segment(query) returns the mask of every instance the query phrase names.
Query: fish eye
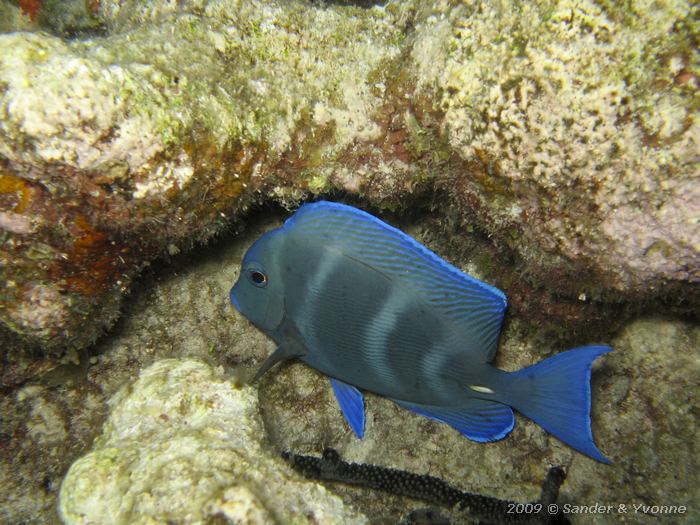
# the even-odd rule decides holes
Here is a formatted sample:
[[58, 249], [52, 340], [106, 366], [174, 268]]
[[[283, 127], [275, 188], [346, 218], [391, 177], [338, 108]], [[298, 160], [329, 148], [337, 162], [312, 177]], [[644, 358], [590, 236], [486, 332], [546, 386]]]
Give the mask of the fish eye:
[[256, 269], [254, 269], [249, 271], [248, 275], [250, 280], [255, 286], [259, 287], [263, 287], [267, 285], [268, 280], [267, 275]]

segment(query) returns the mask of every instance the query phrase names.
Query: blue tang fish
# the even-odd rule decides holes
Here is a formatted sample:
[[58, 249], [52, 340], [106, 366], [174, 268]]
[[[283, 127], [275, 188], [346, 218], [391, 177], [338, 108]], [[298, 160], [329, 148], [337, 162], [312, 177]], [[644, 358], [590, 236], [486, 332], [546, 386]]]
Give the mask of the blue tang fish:
[[255, 380], [280, 361], [297, 358], [328, 376], [345, 419], [359, 439], [363, 437], [365, 420], [363, 390], [390, 398], [404, 408], [450, 425], [472, 441], [487, 442], [504, 438], [514, 427], [514, 408], [568, 445], [601, 462], [610, 463], [594, 444], [590, 422], [590, 378], [592, 361], [611, 350], [609, 346], [587, 346], [569, 350], [513, 373], [492, 366], [507, 303], [502, 291], [463, 273], [404, 233], [365, 212], [343, 204], [322, 201], [301, 206], [281, 227], [262, 235], [245, 253], [239, 278], [229, 293], [233, 306], [279, 345], [258, 370]]

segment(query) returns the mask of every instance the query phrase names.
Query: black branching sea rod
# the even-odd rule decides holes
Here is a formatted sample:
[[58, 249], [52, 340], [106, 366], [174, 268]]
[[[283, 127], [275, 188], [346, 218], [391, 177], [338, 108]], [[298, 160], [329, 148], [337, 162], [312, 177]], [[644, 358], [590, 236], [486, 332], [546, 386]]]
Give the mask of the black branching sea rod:
[[345, 419], [358, 437], [363, 438], [365, 417], [362, 389], [390, 398], [401, 406], [422, 415], [448, 424], [473, 441], [486, 442], [503, 439], [514, 427], [513, 407], [569, 446], [601, 462], [610, 462], [594, 444], [590, 421], [590, 377], [592, 361], [612, 348], [596, 345], [574, 348], [513, 373], [492, 367], [507, 302], [503, 292], [460, 271], [404, 233], [365, 212], [343, 204], [322, 201], [302, 206], [279, 228], [264, 234], [250, 247], [243, 260], [239, 278], [230, 293], [232, 305], [279, 345], [257, 372], [256, 379], [279, 361], [295, 358], [328, 375]]

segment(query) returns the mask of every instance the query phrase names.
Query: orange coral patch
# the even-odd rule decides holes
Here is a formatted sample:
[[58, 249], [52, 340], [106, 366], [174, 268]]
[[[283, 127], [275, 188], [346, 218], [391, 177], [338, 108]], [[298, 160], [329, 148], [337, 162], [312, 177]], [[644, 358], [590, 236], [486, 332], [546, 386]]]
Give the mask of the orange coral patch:
[[83, 251], [104, 244], [107, 238], [107, 234], [94, 228], [88, 221], [85, 216], [78, 214], [75, 220], [75, 226], [83, 233], [75, 240], [74, 245], [77, 251]]
[[111, 288], [124, 272], [128, 263], [124, 258], [128, 252], [128, 248], [111, 242], [107, 233], [94, 227], [83, 214], [77, 213], [68, 227], [74, 234], [72, 249], [66, 250], [64, 258], [55, 261], [49, 271], [51, 278], [61, 282], [65, 290], [82, 294], [87, 296], [100, 294]]
[[42, 5], [42, 0], [19, 0], [19, 5], [24, 14], [26, 14], [32, 21], [36, 20], [37, 15]]
[[11, 202], [2, 202], [3, 206], [8, 206], [11, 211], [21, 214], [25, 212], [32, 198], [34, 189], [22, 178], [6, 173], [0, 173], [0, 197], [9, 198]]
[[86, 0], [86, 6], [89, 12], [93, 15], [97, 15], [99, 12], [100, 4], [100, 0]]
[[74, 268], [72, 272], [65, 277], [64, 282], [64, 289], [86, 295], [95, 295], [104, 292], [114, 284], [120, 275], [120, 268], [117, 267], [117, 261], [114, 253], [108, 253], [96, 258], [88, 257], [81, 260], [83, 268]]

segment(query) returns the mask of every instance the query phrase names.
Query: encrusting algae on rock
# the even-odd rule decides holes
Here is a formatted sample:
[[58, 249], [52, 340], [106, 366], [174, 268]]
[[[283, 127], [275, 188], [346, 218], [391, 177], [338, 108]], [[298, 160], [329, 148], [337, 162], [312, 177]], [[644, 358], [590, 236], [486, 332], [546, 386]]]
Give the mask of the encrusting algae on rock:
[[[571, 294], [601, 292], [607, 288], [633, 295], [646, 295], [674, 280], [698, 282], [700, 240], [700, 173], [697, 154], [700, 149], [699, 89], [700, 61], [693, 43], [698, 37], [699, 6], [682, 0], [661, 2], [637, 1], [620, 4], [594, 1], [514, 2], [501, 0], [492, 2], [464, 1], [459, 7], [435, 4], [432, 15], [417, 27], [417, 38], [411, 54], [422, 76], [419, 92], [433, 92], [444, 115], [443, 124], [453, 150], [465, 161], [468, 177], [446, 176], [452, 195], [522, 256], [529, 272], [547, 282], [553, 270], [559, 275], [557, 285]], [[588, 271], [598, 275], [593, 279], [581, 279]]]
[[[0, 317], [9, 330], [45, 351], [89, 344], [115, 318], [119, 299], [141, 267], [171, 246], [190, 246], [222, 229], [235, 214], [259, 198], [260, 189], [298, 198], [310, 187], [325, 186], [310, 168], [379, 132], [370, 116], [382, 102], [379, 89], [362, 82], [399, 54], [400, 32], [380, 10], [352, 10], [352, 17], [337, 9], [317, 9], [303, 3], [211, 2], [204, 9], [197, 3], [99, 2], [99, 15], [111, 32], [104, 38], [66, 41], [43, 33], [11, 33], [0, 36], [0, 172], [0, 187], [0, 196], [9, 208], [0, 219], [6, 234], [2, 256], [16, 262], [2, 271], [16, 285], [2, 301]], [[34, 286], [51, 287], [55, 293], [44, 303], [62, 315], [46, 316], [40, 330], [36, 330], [21, 308]]]
[[303, 479], [268, 448], [258, 406], [256, 390], [247, 386], [238, 386], [224, 377], [223, 371], [214, 369], [200, 361], [167, 359], [159, 361], [142, 371], [134, 383], [124, 386], [111, 400], [112, 410], [101, 434], [94, 443], [93, 450], [72, 465], [61, 487], [59, 501], [59, 514], [66, 525], [161, 523], [198, 523], [218, 517], [233, 523], [256, 525], [276, 523], [295, 524], [364, 524], [368, 521], [360, 513], [345, 506], [342, 501], [320, 485]]
[[[393, 2], [369, 7], [255, 0], [192, 2], [103, 0], [90, 15], [105, 31], [98, 36], [64, 39], [44, 33], [15, 31], [0, 35], [0, 217], [4, 279], [12, 283], [0, 299], [3, 330], [44, 353], [89, 345], [116, 318], [120, 299], [143, 266], [171, 248], [190, 248], [239, 219], [252, 203], [277, 202], [291, 208], [302, 198], [339, 189], [382, 209], [403, 210], [437, 189], [452, 223], [471, 221], [518, 258], [524, 274], [561, 295], [618, 301], [667, 295], [699, 281], [700, 246], [697, 95], [699, 64], [691, 43], [697, 39], [698, 8], [687, 1], [652, 2], [639, 0], [619, 8], [608, 2]], [[38, 324], [25, 316], [40, 291], [45, 315]]]

